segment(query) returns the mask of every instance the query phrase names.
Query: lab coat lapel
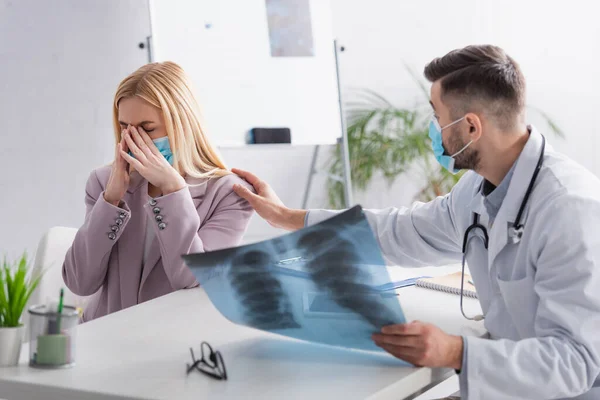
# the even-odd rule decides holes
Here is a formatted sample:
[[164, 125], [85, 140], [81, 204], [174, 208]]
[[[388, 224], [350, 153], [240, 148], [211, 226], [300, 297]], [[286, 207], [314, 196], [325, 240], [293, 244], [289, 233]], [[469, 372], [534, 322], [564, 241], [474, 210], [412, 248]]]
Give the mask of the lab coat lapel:
[[[524, 197], [533, 175], [540, 155], [542, 143], [542, 136], [532, 125], [530, 128], [530, 136], [523, 150], [517, 160], [512, 178], [506, 195], [495, 219], [490, 234], [489, 259], [491, 265], [497, 256], [509, 242], [508, 231], [513, 225]], [[527, 214], [525, 211], [521, 218], [521, 223], [526, 226], [526, 220]]]
[[476, 183], [473, 188], [473, 192], [472, 197], [466, 208], [470, 210], [471, 214], [469, 218], [469, 226], [472, 222], [472, 214], [475, 213], [482, 217], [486, 211], [483, 201], [485, 199], [481, 193], [481, 185], [483, 181], [483, 177], [479, 177], [478, 181]]

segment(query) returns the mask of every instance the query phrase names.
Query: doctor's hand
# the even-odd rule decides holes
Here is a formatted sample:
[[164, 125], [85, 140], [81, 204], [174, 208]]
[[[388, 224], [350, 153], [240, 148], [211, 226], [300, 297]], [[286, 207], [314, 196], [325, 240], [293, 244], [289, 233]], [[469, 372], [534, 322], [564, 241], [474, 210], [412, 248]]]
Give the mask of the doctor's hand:
[[462, 367], [463, 341], [462, 337], [447, 334], [434, 325], [416, 321], [405, 324], [400, 324], [383, 327], [381, 333], [373, 334], [374, 343], [394, 356], [417, 366], [432, 367], [449, 367], [459, 371]]
[[[121, 155], [121, 151], [128, 151], [127, 143], [122, 139], [115, 148], [115, 159], [112, 165], [111, 172], [104, 194], [105, 201], [118, 207], [129, 185], [130, 178], [129, 171], [129, 165]], [[122, 135], [124, 134], [125, 130], [123, 130]]]
[[165, 195], [175, 192], [185, 187], [186, 183], [184, 179], [169, 163], [156, 147], [147, 133], [141, 127], [137, 128], [129, 125], [124, 135], [125, 141], [135, 158], [131, 156], [126, 152], [121, 149], [121, 156], [143, 176], [150, 183], [161, 190], [162, 194]]
[[244, 179], [254, 187], [256, 194], [239, 184], [234, 185], [233, 189], [237, 195], [247, 200], [256, 212], [272, 226], [288, 230], [296, 230], [304, 227], [304, 221], [306, 214], [306, 210], [295, 210], [287, 208], [268, 184], [260, 179], [252, 173], [234, 168], [232, 172]]

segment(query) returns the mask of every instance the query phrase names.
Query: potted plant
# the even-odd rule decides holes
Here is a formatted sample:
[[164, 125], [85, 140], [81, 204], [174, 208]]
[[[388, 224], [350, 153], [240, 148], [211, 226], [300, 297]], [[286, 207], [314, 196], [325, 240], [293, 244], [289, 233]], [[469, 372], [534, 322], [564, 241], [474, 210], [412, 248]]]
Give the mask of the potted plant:
[[21, 316], [29, 298], [39, 283], [41, 276], [31, 276], [27, 255], [24, 254], [19, 260], [13, 263], [9, 263], [5, 258], [0, 269], [0, 366], [13, 366], [18, 364], [24, 331], [24, 327], [21, 323]]
[[[419, 101], [414, 107], [402, 108], [396, 106], [377, 93], [366, 89], [351, 91], [352, 101], [346, 104], [348, 125], [347, 130], [351, 176], [354, 188], [359, 191], [365, 191], [374, 176], [380, 173], [390, 186], [399, 175], [409, 170], [419, 172], [424, 184], [413, 200], [426, 202], [449, 192], [463, 174], [453, 175], [438, 165], [432, 154], [428, 130], [429, 121], [432, 112], [428, 102], [428, 92], [424, 84], [409, 70], [422, 92], [424, 101]], [[344, 208], [344, 193], [343, 184], [339, 179], [329, 178], [328, 184], [329, 208]], [[329, 177], [343, 176], [343, 162], [339, 146], [335, 147], [329, 166]], [[560, 137], [565, 137], [559, 127], [542, 111], [530, 105], [530, 109], [540, 114], [551, 132]]]

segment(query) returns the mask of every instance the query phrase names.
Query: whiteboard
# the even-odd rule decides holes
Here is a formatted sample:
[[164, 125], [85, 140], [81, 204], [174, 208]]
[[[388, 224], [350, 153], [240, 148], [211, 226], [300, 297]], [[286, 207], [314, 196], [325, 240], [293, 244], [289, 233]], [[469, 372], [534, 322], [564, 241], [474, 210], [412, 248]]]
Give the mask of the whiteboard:
[[292, 134], [292, 144], [334, 144], [341, 133], [330, 5], [327, 0], [309, 0], [312, 25], [314, 57], [271, 57], [266, 0], [150, 0], [151, 12], [153, 51], [155, 61], [173, 61], [181, 65], [192, 79], [203, 113], [207, 130], [213, 142], [220, 146], [240, 146], [245, 144], [245, 135], [252, 127], [290, 127]]

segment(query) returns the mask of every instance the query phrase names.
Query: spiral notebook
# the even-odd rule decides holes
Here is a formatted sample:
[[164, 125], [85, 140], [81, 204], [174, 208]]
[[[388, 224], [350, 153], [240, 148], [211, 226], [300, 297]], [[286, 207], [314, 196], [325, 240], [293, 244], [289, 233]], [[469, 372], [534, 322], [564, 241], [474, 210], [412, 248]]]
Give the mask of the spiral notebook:
[[[451, 274], [430, 278], [426, 278], [418, 279], [415, 284], [418, 288], [419, 287], [435, 290], [460, 295], [461, 279], [461, 272], [457, 272]], [[470, 275], [465, 274], [464, 279], [463, 295], [467, 297], [477, 298], [477, 294], [475, 290], [475, 286], [468, 282], [471, 278]]]

